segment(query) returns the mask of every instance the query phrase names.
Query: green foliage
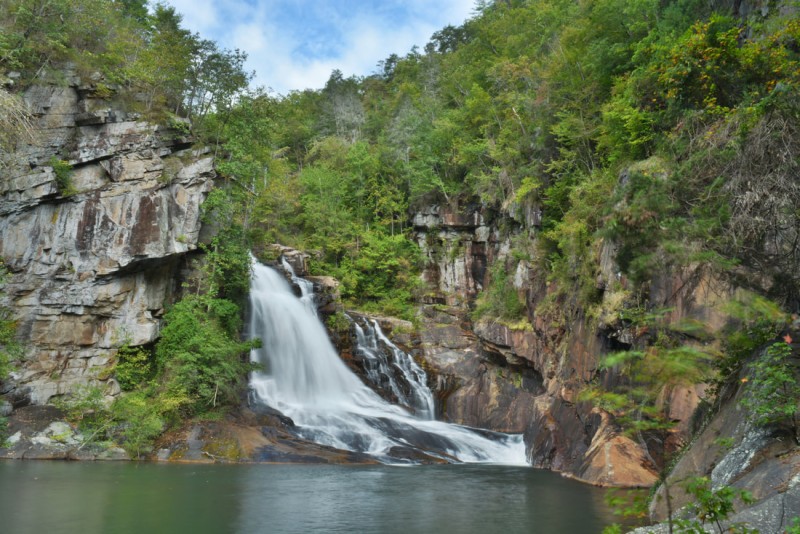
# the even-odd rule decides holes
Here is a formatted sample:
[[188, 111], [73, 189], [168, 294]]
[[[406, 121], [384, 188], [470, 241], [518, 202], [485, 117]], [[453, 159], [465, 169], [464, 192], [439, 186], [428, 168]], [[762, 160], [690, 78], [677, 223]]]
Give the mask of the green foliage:
[[613, 488], [607, 491], [604, 498], [607, 505], [614, 510], [615, 515], [618, 515], [624, 518], [646, 519], [649, 515], [648, 511], [647, 492], [640, 490], [628, 490]]
[[161, 414], [168, 406], [156, 402], [144, 392], [140, 391], [121, 396], [113, 403], [110, 412], [111, 416], [117, 423], [114, 433], [115, 437], [120, 440], [127, 452], [134, 458], [138, 458], [145, 452], [150, 450], [153, 442], [163, 431], [166, 423]]
[[49, 163], [55, 176], [56, 185], [59, 192], [62, 196], [71, 196], [77, 192], [72, 184], [72, 166], [67, 161], [61, 160], [54, 156], [49, 160]]
[[488, 318], [506, 321], [517, 321], [524, 316], [526, 307], [520, 298], [519, 293], [513, 285], [512, 275], [506, 272], [505, 262], [499, 260], [491, 267], [489, 275], [489, 283], [479, 297], [472, 315], [476, 318]]
[[8, 421], [8, 417], [0, 417], [0, 448], [4, 448], [8, 446]]
[[175, 413], [186, 401], [164, 393], [155, 393], [151, 386], [117, 397], [111, 405], [107, 401], [104, 389], [98, 386], [85, 386], [79, 388], [71, 394], [54, 402], [65, 414], [66, 420], [77, 426], [84, 439], [83, 445], [116, 442], [122, 445], [132, 458], [136, 459], [151, 451], [154, 440], [166, 429], [167, 416]]
[[556, 290], [552, 295], [561, 316], [570, 319], [580, 309], [587, 309], [597, 303], [601, 294], [597, 286], [597, 257], [601, 243], [598, 229], [601, 225], [604, 206], [607, 198], [612, 192], [616, 180], [612, 173], [604, 172], [596, 172], [582, 183], [569, 189], [565, 203], [571, 206], [568, 212], [562, 215], [557, 222], [550, 221], [550, 227], [544, 233], [541, 241], [542, 255], [547, 258], [550, 272], [548, 278], [557, 282]]
[[411, 242], [402, 234], [391, 235], [378, 231], [361, 232], [361, 239], [357, 252], [344, 257], [337, 265], [320, 265], [312, 263], [313, 269], [334, 274], [341, 282], [341, 293], [343, 298], [363, 310], [393, 315], [411, 320], [414, 316], [409, 304], [419, 284], [417, 276], [421, 260], [417, 246]]
[[[757, 154], [745, 157], [747, 145], [790, 147], [769, 161], [794, 163], [798, 152], [792, 143], [767, 143], [768, 132], [779, 132], [782, 139], [795, 139], [796, 104], [798, 23], [778, 13], [740, 21], [712, 11], [703, 1], [602, 0], [588, 3], [535, 1], [486, 3], [467, 24], [437, 32], [424, 50], [386, 59], [383, 72], [360, 79], [333, 72], [324, 90], [297, 92], [275, 99], [262, 95], [243, 99], [211, 129], [228, 157], [219, 167], [255, 195], [248, 234], [259, 242], [278, 241], [323, 253], [317, 270], [337, 270], [352, 298], [369, 302], [387, 290], [373, 291], [362, 299], [354, 293], [366, 271], [357, 265], [371, 233], [401, 234], [407, 223], [407, 209], [425, 203], [457, 203], [469, 198], [504, 210], [523, 200], [542, 208], [541, 268], [549, 269], [556, 306], [566, 318], [599, 302], [596, 265], [604, 238], [616, 247], [618, 263], [627, 280], [643, 287], [658, 270], [674, 266], [709, 268], [732, 277], [748, 234], [765, 253], [771, 243], [800, 243], [778, 223], [766, 231], [745, 223], [780, 213], [788, 217], [797, 200], [789, 186], [769, 198], [787, 198], [770, 206], [737, 208], [749, 196], [744, 176], [734, 184], [726, 183], [732, 159], [745, 171]], [[760, 163], [751, 175], [790, 177], [791, 165]], [[773, 264], [752, 253], [751, 265]], [[788, 249], [770, 259], [796, 256]]]
[[201, 221], [216, 231], [209, 243], [201, 243], [201, 249], [206, 253], [197, 290], [212, 297], [221, 296], [237, 302], [243, 301], [249, 289], [250, 269], [249, 248], [244, 228], [241, 224], [243, 205], [241, 192], [232, 187], [217, 188], [211, 191], [202, 206], [202, 214]]
[[0, 25], [3, 37], [0, 41], [0, 65], [9, 70], [21, 70], [28, 80], [41, 75], [50, 67], [66, 60], [78, 60], [87, 56], [101, 53], [110, 34], [109, 29], [118, 23], [123, 25], [124, 19], [110, 0], [82, 0], [78, 3], [66, 0], [55, 0], [44, 2], [33, 0], [4, 0], [0, 5]]
[[106, 394], [104, 388], [94, 385], [79, 386], [70, 396], [60, 398], [52, 403], [65, 413], [66, 420], [75, 425], [84, 435], [87, 442], [98, 440], [105, 436], [105, 432], [111, 427], [112, 421], [107, 408]]
[[235, 403], [248, 373], [253, 367], [247, 362], [246, 355], [253, 346], [254, 342], [241, 342], [236, 340], [239, 324], [238, 320], [239, 308], [233, 303], [223, 299], [187, 296], [171, 308], [165, 317], [165, 322], [156, 351], [156, 359], [159, 369], [159, 390], [178, 396], [183, 400], [177, 407], [185, 415], [194, 415], [211, 410], [220, 405]]
[[746, 395], [742, 402], [749, 410], [751, 419], [757, 424], [764, 426], [789, 421], [793, 431], [794, 439], [800, 444], [800, 429], [798, 425], [798, 399], [800, 399], [800, 382], [797, 378], [797, 366], [793, 361], [793, 351], [789, 342], [779, 342], [770, 345], [758, 359], [751, 366], [751, 378], [747, 379]]
[[732, 319], [728, 326], [722, 331], [723, 351], [724, 357], [716, 363], [719, 373], [718, 388], [727, 381], [737, 376], [745, 362], [759, 349], [775, 338], [787, 323], [787, 315], [773, 302], [760, 296], [747, 292], [741, 292], [738, 296], [727, 303], [724, 310]]
[[114, 371], [115, 377], [120, 386], [123, 391], [130, 391], [145, 384], [153, 376], [154, 370], [153, 360], [151, 352], [141, 347], [132, 347], [126, 344], [119, 348], [117, 354], [117, 363]]
[[330, 315], [326, 320], [326, 324], [328, 329], [334, 332], [339, 333], [343, 333], [349, 330], [350, 326], [350, 322], [344, 313], [338, 311]]
[[713, 375], [713, 363], [719, 355], [712, 345], [689, 344], [683, 334], [661, 319], [665, 312], [654, 314], [640, 314], [639, 330], [647, 333], [640, 341], [641, 348], [608, 354], [601, 359], [601, 370], [618, 373], [626, 378], [626, 383], [610, 391], [596, 384], [581, 393], [581, 399], [593, 402], [597, 406], [615, 415], [617, 421], [627, 433], [637, 435], [645, 431], [665, 431], [673, 427], [675, 422], [668, 418], [659, 400], [665, 389], [680, 385], [690, 385], [707, 382]]
[[623, 185], [619, 190], [620, 198], [604, 228], [606, 235], [619, 245], [616, 259], [620, 268], [636, 282], [644, 282], [653, 270], [653, 262], [657, 261], [654, 254], [659, 246], [667, 237], [664, 229], [671, 224], [667, 217], [673, 207], [673, 202], [670, 196], [665, 173], [660, 169], [661, 165], [656, 164], [630, 169], [625, 176]]
[[699, 534], [707, 532], [705, 528], [706, 522], [715, 525], [719, 533], [730, 532], [745, 534], [758, 532], [741, 524], [729, 525], [725, 531], [720, 523], [725, 520], [733, 513], [736, 499], [746, 504], [752, 504], [754, 500], [749, 492], [728, 486], [724, 486], [716, 490], [712, 489], [710, 480], [705, 477], [696, 477], [689, 480], [686, 485], [686, 492], [694, 498], [689, 506], [691, 513], [695, 515], [697, 519], [687, 520], [676, 520], [677, 532]]
[[[11, 362], [18, 358], [22, 352], [22, 348], [16, 338], [17, 330], [17, 323], [10, 308], [0, 305], [0, 381], [4, 380], [10, 370]], [[0, 297], [5, 295], [5, 286], [8, 275], [7, 269], [1, 259], [0, 262]]]
[[130, 106], [153, 117], [164, 117], [169, 110], [201, 121], [208, 112], [224, 113], [229, 110], [237, 96], [244, 90], [252, 77], [242, 66], [247, 56], [239, 50], [231, 51], [220, 49], [214, 42], [205, 40], [181, 27], [182, 16], [172, 7], [157, 2], [149, 13], [146, 2], [138, 0], [3, 0], [0, 4], [0, 68], [5, 71], [15, 70], [22, 71], [22, 84], [28, 84], [42, 78], [58, 79], [60, 67], [69, 62], [77, 67], [78, 74], [84, 76], [100, 73], [106, 78], [96, 86], [98, 95], [107, 94], [112, 83], [125, 95]]

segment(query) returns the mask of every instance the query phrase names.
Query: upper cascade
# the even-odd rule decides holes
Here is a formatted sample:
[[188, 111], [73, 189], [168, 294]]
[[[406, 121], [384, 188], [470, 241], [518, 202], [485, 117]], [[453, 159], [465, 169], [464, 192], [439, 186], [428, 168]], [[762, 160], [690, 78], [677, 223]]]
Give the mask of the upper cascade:
[[[428, 456], [448, 461], [527, 464], [522, 437], [472, 429], [433, 420], [415, 417], [403, 408], [388, 403], [360, 381], [344, 364], [334, 349], [322, 324], [308, 305], [295, 296], [286, 280], [276, 271], [254, 261], [250, 296], [251, 316], [249, 332], [251, 336], [262, 339], [262, 347], [251, 352], [251, 359], [263, 366], [263, 371], [253, 373], [251, 387], [258, 401], [281, 411], [294, 420], [301, 437], [337, 448], [367, 453], [387, 463], [409, 462], [409, 458]], [[424, 408], [413, 406], [424, 417], [430, 417], [433, 407], [423, 400]]]

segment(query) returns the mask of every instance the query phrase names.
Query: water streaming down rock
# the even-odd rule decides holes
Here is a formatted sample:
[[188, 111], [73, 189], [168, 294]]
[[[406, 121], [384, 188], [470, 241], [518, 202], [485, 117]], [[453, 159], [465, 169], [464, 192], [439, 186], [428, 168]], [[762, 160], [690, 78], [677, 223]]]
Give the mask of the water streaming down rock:
[[317, 311], [314, 293], [313, 283], [303, 278], [297, 276], [293, 267], [282, 255], [281, 257], [281, 264], [284, 270], [289, 274], [292, 281], [299, 288], [301, 293], [300, 300], [311, 313], [315, 316], [317, 315]]
[[364, 318], [361, 325], [358, 320], [354, 321], [357, 341], [355, 349], [364, 362], [366, 377], [373, 385], [387, 391], [395, 398], [397, 403], [412, 409], [414, 414], [421, 419], [434, 419], [434, 402], [433, 393], [427, 385], [427, 377], [423, 369], [408, 355], [386, 337], [377, 321]]
[[338, 448], [368, 453], [385, 462], [400, 462], [433, 457], [450, 461], [525, 464], [523, 437], [476, 430], [432, 420], [424, 420], [411, 416], [406, 410], [388, 403], [365, 385], [348, 369], [335, 352], [319, 319], [294, 295], [285, 279], [277, 272], [254, 261], [250, 300], [251, 309], [250, 334], [262, 340], [262, 347], [252, 351], [251, 358], [264, 366], [264, 371], [256, 373], [251, 377], [251, 386], [257, 399], [291, 417], [297, 425], [301, 437]]

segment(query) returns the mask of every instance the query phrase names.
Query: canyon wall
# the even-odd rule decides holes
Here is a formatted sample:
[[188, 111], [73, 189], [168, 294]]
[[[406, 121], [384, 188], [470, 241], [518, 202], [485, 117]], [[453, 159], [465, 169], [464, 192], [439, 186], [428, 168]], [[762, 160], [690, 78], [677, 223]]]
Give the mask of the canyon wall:
[[178, 276], [188, 254], [197, 248], [200, 231], [200, 207], [213, 182], [212, 157], [193, 147], [186, 124], [176, 121], [172, 127], [157, 126], [97, 91], [96, 84], [81, 79], [67, 68], [63, 80], [28, 87], [22, 95], [33, 114], [34, 138], [3, 157], [6, 163], [0, 188], [0, 255], [10, 273], [4, 297], [17, 316], [20, 338], [24, 340], [24, 360], [18, 363], [3, 392], [13, 405], [43, 404], [82, 385], [108, 383], [111, 394], [118, 390], [109, 373], [117, 348], [124, 344], [147, 345], [157, 338], [164, 308], [178, 289]]
[[[554, 320], [554, 315], [535, 312], [553, 288], [536, 266], [537, 258], [514, 256], [516, 249], [535, 251], [541, 212], [533, 205], [498, 213], [477, 205], [428, 206], [413, 218], [417, 241], [425, 256], [424, 278], [431, 290], [426, 294], [416, 351], [433, 375], [444, 418], [462, 424], [524, 434], [530, 461], [534, 467], [552, 469], [594, 484], [613, 486], [650, 486], [656, 481], [657, 464], [666, 447], [673, 450], [688, 437], [690, 420], [703, 389], [678, 388], [668, 393], [663, 401], [672, 419], [679, 422], [666, 444], [652, 444], [625, 435], [610, 414], [581, 399], [579, 393], [598, 380], [611, 387], [622, 379], [612, 371], [599, 369], [602, 355], [630, 346], [636, 334], [619, 317], [626, 281], [614, 264], [614, 248], [607, 243], [597, 254], [597, 286], [602, 295], [601, 311], [591, 318], [580, 308], [567, 319]], [[730, 288], [702, 272], [688, 271], [665, 274], [651, 282], [650, 302], [671, 310], [669, 319], [675, 322], [689, 318], [715, 326], [725, 321], [716, 306], [730, 294]], [[475, 298], [490, 282], [490, 270], [499, 263], [508, 268], [515, 288], [526, 305], [528, 315], [515, 322], [473, 317]]]

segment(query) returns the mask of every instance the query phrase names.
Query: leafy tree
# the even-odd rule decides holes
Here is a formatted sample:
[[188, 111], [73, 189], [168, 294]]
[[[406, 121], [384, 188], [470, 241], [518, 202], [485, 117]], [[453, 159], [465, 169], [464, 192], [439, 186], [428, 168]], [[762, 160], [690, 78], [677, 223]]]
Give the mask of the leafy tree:
[[187, 117], [201, 123], [208, 113], [213, 111], [218, 115], [227, 116], [239, 96], [243, 94], [254, 74], [246, 72], [243, 65], [248, 56], [241, 50], [220, 50], [216, 42], [195, 37], [193, 39], [193, 48], [186, 74], [187, 86], [183, 103]]
[[198, 38], [185, 29], [181, 27], [182, 16], [172, 7], [157, 3], [153, 14], [148, 21], [149, 25], [146, 32], [147, 46], [138, 54], [133, 62], [123, 71], [124, 81], [131, 85], [135, 91], [141, 92], [144, 96], [145, 111], [151, 111], [155, 109], [177, 109], [182, 102], [186, 81], [186, 76], [190, 66], [193, 53], [198, 47], [197, 42]]
[[750, 410], [752, 420], [759, 425], [768, 425], [790, 421], [795, 441], [800, 445], [800, 428], [798, 424], [798, 399], [800, 399], [800, 381], [798, 381], [796, 365], [793, 361], [793, 351], [791, 345], [791, 337], [787, 335], [784, 341], [771, 344], [751, 366], [752, 376], [747, 381], [746, 396], [742, 403]]
[[206, 412], [219, 406], [236, 402], [241, 388], [251, 366], [244, 357], [253, 346], [253, 342], [240, 342], [236, 340], [240, 326], [239, 309], [233, 302], [222, 299], [189, 296], [176, 303], [165, 317], [165, 323], [156, 350], [156, 360], [160, 370], [161, 390], [186, 399], [179, 407], [180, 411], [189, 415]]
[[748, 528], [742, 524], [729, 525], [724, 531], [721, 522], [727, 519], [734, 511], [734, 505], [737, 498], [748, 505], [755, 501], [749, 492], [728, 486], [724, 486], [714, 490], [709, 479], [705, 477], [695, 477], [686, 482], [686, 490], [695, 499], [689, 506], [690, 511], [696, 515], [696, 519], [684, 520], [676, 520], [677, 532], [699, 534], [707, 532], [704, 524], [709, 523], [716, 526], [718, 533], [727, 532], [741, 534], [757, 534], [757, 530]]

